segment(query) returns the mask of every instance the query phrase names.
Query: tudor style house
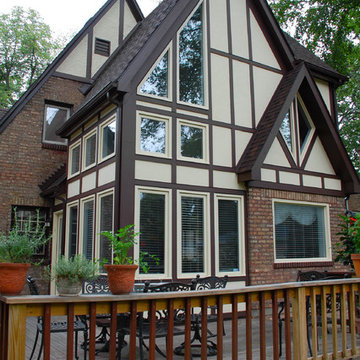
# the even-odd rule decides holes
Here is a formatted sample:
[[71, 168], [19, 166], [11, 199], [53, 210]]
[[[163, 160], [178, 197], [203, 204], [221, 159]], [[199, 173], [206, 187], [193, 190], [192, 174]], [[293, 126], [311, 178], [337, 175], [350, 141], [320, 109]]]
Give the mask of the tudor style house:
[[[52, 262], [62, 253], [69, 257], [79, 252], [91, 260], [111, 256], [109, 245], [100, 233], [106, 230], [112, 231], [132, 223], [141, 234], [134, 251], [137, 258], [143, 250], [160, 258], [159, 264], [152, 263], [149, 273], [137, 273], [138, 280], [190, 279], [197, 275], [229, 275], [230, 286], [293, 281], [300, 268], [341, 269], [340, 264], [334, 264], [333, 245], [336, 241], [338, 215], [345, 212], [344, 196], [360, 192], [360, 183], [338, 134], [335, 91], [346, 79], [281, 31], [265, 0], [164, 0], [145, 20], [133, 0], [109, 0], [46, 71], [42, 77], [0, 122], [0, 131], [9, 137], [25, 123], [36, 122], [37, 133], [32, 142], [34, 151], [25, 162], [21, 156], [22, 175], [18, 181], [25, 183], [34, 201], [26, 201], [26, 205], [43, 206], [51, 215], [53, 234], [51, 253]], [[27, 170], [32, 171], [31, 160], [43, 170], [33, 181], [27, 180]], [[20, 205], [14, 200], [24, 198], [9, 192], [5, 207]], [[18, 140], [12, 154], [19, 160], [22, 141]], [[37, 114], [30, 112], [35, 103], [43, 109]], [[66, 166], [61, 167], [65, 152], [58, 153], [67, 148]]]

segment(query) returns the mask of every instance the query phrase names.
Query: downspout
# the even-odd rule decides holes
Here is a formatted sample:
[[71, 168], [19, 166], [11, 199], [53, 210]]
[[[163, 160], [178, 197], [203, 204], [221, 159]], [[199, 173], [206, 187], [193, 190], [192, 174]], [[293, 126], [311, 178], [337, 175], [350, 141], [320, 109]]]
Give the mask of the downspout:
[[349, 215], [350, 211], [349, 210], [349, 206], [348, 202], [350, 197], [350, 195], [346, 195], [344, 199], [345, 205], [345, 210], [346, 208], [345, 214], [346, 216]]

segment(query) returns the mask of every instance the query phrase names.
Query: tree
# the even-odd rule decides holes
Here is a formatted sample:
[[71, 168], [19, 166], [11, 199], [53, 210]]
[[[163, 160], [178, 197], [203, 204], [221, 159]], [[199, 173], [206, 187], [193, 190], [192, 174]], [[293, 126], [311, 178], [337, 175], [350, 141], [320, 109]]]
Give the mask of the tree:
[[44, 23], [38, 12], [31, 9], [25, 10], [20, 7], [14, 7], [10, 13], [0, 15], [0, 108], [10, 107], [42, 72], [55, 56], [60, 47], [60, 41], [52, 39], [50, 27]]
[[302, 44], [317, 55], [343, 75], [349, 76], [349, 81], [337, 90], [339, 122], [340, 134], [351, 159], [360, 176], [360, 5], [359, 0], [268, 0], [278, 21], [285, 31], [292, 32], [294, 37]]

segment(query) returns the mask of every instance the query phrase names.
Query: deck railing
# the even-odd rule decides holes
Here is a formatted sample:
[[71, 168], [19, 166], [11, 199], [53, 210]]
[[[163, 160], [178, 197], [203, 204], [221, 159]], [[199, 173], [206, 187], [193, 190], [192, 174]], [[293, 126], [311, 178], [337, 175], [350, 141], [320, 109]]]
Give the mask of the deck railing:
[[[191, 359], [191, 350], [192, 312], [201, 310], [201, 329], [207, 329], [209, 306], [217, 308], [217, 336], [214, 340], [217, 347], [217, 359], [229, 358], [234, 359], [278, 359], [282, 350], [282, 359], [343, 359], [360, 354], [360, 346], [356, 332], [357, 313], [359, 306], [360, 278], [349, 279], [243, 287], [245, 288], [169, 293], [134, 293], [122, 296], [106, 295], [85, 295], [73, 298], [52, 296], [30, 296], [0, 297], [0, 359], [20, 360], [25, 359], [26, 347], [26, 326], [28, 317], [43, 316], [44, 322], [44, 344], [43, 353], [44, 359], [52, 359], [50, 324], [52, 316], [66, 316], [68, 324], [66, 347], [67, 359], [74, 359], [74, 319], [76, 315], [87, 315], [89, 330], [88, 359], [95, 359], [96, 316], [100, 314], [111, 314], [109, 359], [116, 359], [117, 314], [127, 313], [130, 320], [130, 334], [127, 340], [129, 348], [129, 359], [136, 359], [136, 333], [138, 312], [147, 312], [150, 320], [149, 333], [149, 359], [155, 359], [156, 321], [156, 313], [160, 310], [168, 310], [170, 314], [175, 309], [185, 309], [185, 321], [184, 350], [184, 359]], [[173, 335], [174, 323], [169, 316], [166, 350], [167, 359], [173, 359], [174, 342]], [[207, 331], [201, 331], [201, 359], [207, 359]], [[223, 331], [223, 319], [228, 317], [230, 331], [226, 332], [226, 343]], [[239, 321], [245, 322], [245, 331], [239, 331]]]

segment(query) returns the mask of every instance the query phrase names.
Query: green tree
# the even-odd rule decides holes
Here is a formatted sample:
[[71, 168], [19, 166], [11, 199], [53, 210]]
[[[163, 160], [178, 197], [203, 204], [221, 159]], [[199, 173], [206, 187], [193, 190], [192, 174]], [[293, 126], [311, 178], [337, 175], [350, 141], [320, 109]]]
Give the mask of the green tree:
[[9, 14], [4, 14], [0, 15], [0, 107], [10, 107], [42, 72], [55, 56], [61, 46], [60, 41], [52, 38], [50, 27], [44, 23], [38, 12], [32, 9], [26, 10], [20, 7], [14, 7]]
[[337, 92], [340, 134], [351, 159], [355, 167], [360, 175], [360, 4], [359, 0], [268, 0], [278, 21], [285, 31], [291, 32], [294, 37], [303, 45], [313, 52], [342, 74], [350, 77], [346, 84], [338, 88]]

